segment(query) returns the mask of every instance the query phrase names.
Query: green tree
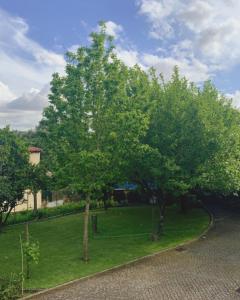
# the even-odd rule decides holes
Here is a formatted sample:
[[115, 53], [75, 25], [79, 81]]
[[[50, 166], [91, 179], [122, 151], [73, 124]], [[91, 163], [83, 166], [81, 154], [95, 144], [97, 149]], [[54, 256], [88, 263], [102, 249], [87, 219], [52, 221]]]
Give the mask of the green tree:
[[240, 154], [239, 150], [240, 144], [240, 133], [239, 129], [240, 119], [240, 115], [239, 110], [233, 108], [230, 101], [225, 96], [221, 95], [211, 83], [208, 81], [205, 85], [201, 96], [206, 100], [206, 98], [215, 98], [215, 104], [213, 107], [214, 100], [209, 100], [208, 105], [212, 104], [211, 112], [206, 117], [206, 121], [209, 127], [209, 119], [212, 120], [211, 128], [212, 134], [208, 136], [212, 141], [215, 140], [215, 146], [217, 143], [217, 150], [214, 156], [210, 156], [206, 163], [201, 168], [200, 184], [203, 189], [220, 193], [227, 194], [239, 191], [240, 187]]
[[[106, 35], [105, 25], [101, 24], [100, 32], [91, 34], [92, 44], [88, 47], [80, 47], [76, 53], [67, 53], [67, 63], [65, 77], [55, 73], [51, 84], [50, 105], [45, 111], [43, 119], [39, 128], [40, 133], [45, 141], [46, 151], [53, 175], [57, 178], [59, 187], [68, 188], [85, 194], [86, 204], [84, 223], [83, 246], [83, 260], [88, 261], [88, 219], [90, 200], [98, 193], [107, 188], [114, 183], [123, 181], [127, 178], [126, 171], [130, 158], [140, 147], [140, 137], [145, 134], [148, 124], [148, 117], [142, 110], [135, 96], [137, 91], [134, 90], [132, 84], [133, 80], [132, 71], [116, 58], [113, 49], [112, 38]], [[136, 68], [135, 73], [139, 74], [141, 70]]]
[[132, 180], [140, 184], [150, 197], [156, 197], [160, 207], [160, 217], [164, 212], [165, 205], [170, 196], [179, 199], [184, 211], [186, 195], [190, 192], [199, 189], [222, 190], [236, 190], [239, 180], [239, 157], [238, 153], [239, 137], [239, 113], [232, 108], [228, 100], [224, 98], [210, 82], [206, 82], [202, 89], [198, 88], [183, 77], [181, 78], [177, 68], [175, 68], [171, 80], [165, 83], [163, 76], [158, 77], [155, 72], [151, 69], [151, 83], [149, 87], [149, 98], [147, 107], [150, 123], [147, 134], [142, 141], [147, 146], [135, 156], [131, 163]]
[[10, 214], [17, 204], [21, 203], [24, 197], [24, 193], [27, 183], [26, 183], [28, 163], [28, 155], [26, 146], [22, 142], [9, 128], [0, 129], [0, 230], [7, 221]]

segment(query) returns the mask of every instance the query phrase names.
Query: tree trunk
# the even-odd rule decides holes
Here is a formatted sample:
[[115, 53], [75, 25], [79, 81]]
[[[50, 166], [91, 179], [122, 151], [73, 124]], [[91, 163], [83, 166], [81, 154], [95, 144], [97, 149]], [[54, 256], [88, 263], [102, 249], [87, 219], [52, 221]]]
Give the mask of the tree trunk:
[[159, 217], [157, 229], [157, 234], [159, 238], [163, 233], [163, 231], [164, 219], [166, 206], [167, 202], [167, 198], [164, 192], [161, 191], [157, 196], [159, 209]]
[[187, 213], [187, 209], [186, 196], [184, 195], [183, 194], [180, 198], [180, 207], [181, 213], [186, 214]]
[[2, 232], [3, 224], [3, 214], [4, 213], [0, 212], [0, 234]]
[[83, 258], [82, 256], [83, 261], [87, 262], [89, 260], [88, 245], [88, 232], [89, 216], [90, 198], [90, 197], [88, 194], [87, 196], [85, 210], [84, 216], [84, 220], [83, 237]]
[[11, 207], [7, 213], [6, 213], [4, 218], [3, 212], [0, 212], [0, 234], [1, 232], [3, 229], [3, 228], [7, 221], [9, 216], [13, 209], [13, 207]]
[[19, 235], [20, 239], [21, 255], [21, 287], [22, 297], [24, 294], [24, 256], [23, 245], [22, 241], [21, 234]]
[[[25, 241], [29, 246], [29, 225], [27, 221], [25, 229]], [[26, 278], [29, 279], [30, 279], [30, 267], [28, 257], [26, 257]]]
[[7, 221], [13, 209], [13, 207], [10, 207], [10, 208], [6, 214], [4, 220], [2, 220], [2, 225], [6, 224]]
[[34, 212], [37, 212], [38, 209], [37, 204], [37, 192], [34, 191], [33, 193], [34, 203]]
[[104, 206], [104, 210], [107, 211], [108, 207], [108, 202], [107, 204], [109, 197], [109, 192], [106, 190], [104, 190], [103, 200]]

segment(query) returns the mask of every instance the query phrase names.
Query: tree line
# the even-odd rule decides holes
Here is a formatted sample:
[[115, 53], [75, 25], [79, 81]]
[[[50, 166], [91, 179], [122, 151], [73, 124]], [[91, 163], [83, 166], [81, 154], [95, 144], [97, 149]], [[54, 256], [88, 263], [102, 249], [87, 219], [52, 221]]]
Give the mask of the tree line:
[[[200, 87], [180, 76], [177, 66], [174, 70], [171, 79], [167, 81], [153, 69], [144, 70], [137, 65], [129, 67], [119, 60], [114, 49], [113, 37], [106, 35], [105, 25], [101, 24], [100, 32], [91, 33], [91, 42], [89, 46], [81, 47], [75, 52], [67, 52], [65, 75], [53, 74], [49, 99], [49, 106], [44, 110], [42, 119], [36, 130], [34, 140], [44, 151], [43, 163], [51, 174], [56, 188], [60, 189], [64, 188], [82, 194], [86, 200], [83, 243], [84, 247], [83, 259], [88, 261], [88, 219], [90, 201], [110, 191], [114, 185], [127, 182], [135, 183], [149, 199], [155, 198], [160, 208], [160, 216], [164, 215], [167, 198], [172, 197], [184, 203], [186, 195], [200, 191], [212, 191], [226, 194], [238, 191], [240, 180], [239, 155], [240, 132], [239, 128], [240, 118], [239, 111], [231, 106], [231, 101], [219, 92], [209, 80]], [[0, 202], [3, 203], [6, 196], [7, 192], [0, 196]]]

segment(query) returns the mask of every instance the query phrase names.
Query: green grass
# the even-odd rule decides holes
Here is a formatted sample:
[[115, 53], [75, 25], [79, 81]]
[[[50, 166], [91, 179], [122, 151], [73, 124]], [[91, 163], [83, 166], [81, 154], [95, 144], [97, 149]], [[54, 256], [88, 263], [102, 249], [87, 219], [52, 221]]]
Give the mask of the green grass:
[[[54, 286], [84, 276], [95, 273], [146, 255], [151, 254], [191, 239], [199, 235], [208, 226], [209, 218], [207, 214], [201, 209], [194, 209], [186, 215], [180, 214], [176, 206], [167, 209], [165, 221], [164, 235], [159, 241], [155, 242], [150, 241], [149, 236], [152, 226], [152, 215], [150, 206], [139, 207], [112, 208], [107, 211], [97, 211], [98, 219], [99, 233], [94, 237], [90, 234], [89, 250], [90, 252], [90, 261], [86, 264], [81, 260], [82, 244], [83, 214], [67, 216], [42, 222], [37, 222], [30, 224], [30, 233], [33, 238], [39, 241], [41, 250], [41, 258], [38, 266], [33, 265], [31, 269], [32, 273], [32, 278], [26, 282], [28, 288], [45, 288]], [[21, 263], [19, 236], [24, 230], [24, 225], [17, 225], [12, 227], [8, 227], [4, 232], [0, 234], [0, 277], [6, 277], [6, 275], [13, 273], [20, 273]]]

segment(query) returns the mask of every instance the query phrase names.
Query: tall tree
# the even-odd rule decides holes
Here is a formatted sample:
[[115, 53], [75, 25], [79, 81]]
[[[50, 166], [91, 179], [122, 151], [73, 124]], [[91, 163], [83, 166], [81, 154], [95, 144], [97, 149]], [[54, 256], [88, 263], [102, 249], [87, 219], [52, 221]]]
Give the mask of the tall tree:
[[151, 82], [149, 95], [148, 108], [150, 123], [147, 134], [143, 139], [143, 143], [148, 145], [143, 152], [137, 152], [141, 156], [136, 155], [132, 163], [132, 180], [139, 183], [149, 192], [150, 196], [155, 196], [158, 201], [163, 212], [168, 195], [173, 196], [179, 199], [184, 210], [186, 194], [198, 188], [207, 188], [213, 190], [225, 189], [232, 190], [234, 184], [236, 189], [239, 176], [238, 160], [239, 130], [239, 113], [232, 108], [228, 100], [221, 96], [210, 82], [206, 82], [201, 90], [184, 78], [180, 76], [177, 68], [175, 68], [171, 80], [165, 83], [163, 76], [157, 77], [153, 69], [151, 73]]
[[[117, 182], [125, 180], [128, 160], [141, 145], [139, 138], [145, 134], [148, 124], [148, 117], [142, 110], [135, 96], [136, 92], [132, 87], [132, 80], [131, 71], [116, 56], [113, 51], [112, 38], [106, 35], [105, 25], [101, 24], [100, 32], [91, 34], [92, 44], [88, 47], [80, 47], [76, 53], [67, 53], [66, 75], [54, 74], [51, 86], [50, 105], [45, 111], [39, 130], [46, 142], [46, 150], [51, 162], [52, 171], [60, 186], [70, 188], [84, 193], [86, 198], [86, 205], [84, 221], [83, 250], [83, 258], [86, 262], [89, 258], [88, 249], [88, 219], [90, 200], [100, 191]], [[141, 72], [136, 70], [136, 74]]]
[[203, 189], [220, 193], [227, 194], [240, 191], [240, 133], [240, 112], [232, 106], [230, 101], [225, 96], [220, 94], [214, 86], [210, 82], [206, 82], [201, 95], [202, 101], [206, 102], [209, 109], [209, 114], [205, 116], [206, 126], [210, 127], [212, 134], [207, 138], [211, 139], [211, 147], [213, 147], [213, 142], [215, 139], [215, 149], [217, 143], [217, 150], [215, 154], [208, 159], [201, 169], [200, 184]]

